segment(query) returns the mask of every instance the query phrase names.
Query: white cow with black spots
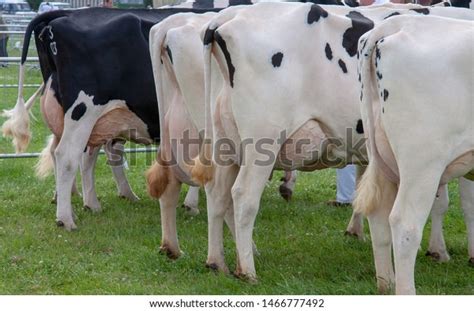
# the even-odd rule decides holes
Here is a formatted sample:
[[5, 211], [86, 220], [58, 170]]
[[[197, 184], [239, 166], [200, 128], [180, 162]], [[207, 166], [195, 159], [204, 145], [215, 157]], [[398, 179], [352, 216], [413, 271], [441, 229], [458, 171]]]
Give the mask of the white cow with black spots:
[[[263, 3], [246, 8], [231, 8], [222, 12], [208, 24], [203, 36], [205, 46], [206, 108], [205, 146], [193, 170], [194, 177], [205, 184], [213, 180], [221, 201], [229, 204], [217, 204], [208, 196], [209, 230], [209, 251], [208, 264], [214, 264], [223, 271], [227, 270], [224, 261], [222, 239], [218, 234], [222, 225], [222, 216], [233, 203], [235, 218], [238, 263], [236, 274], [254, 280], [256, 276], [252, 247], [252, 232], [262, 192], [266, 181], [274, 168], [311, 170], [342, 166], [348, 163], [364, 164], [366, 152], [363, 143], [363, 133], [354, 130], [360, 118], [356, 55], [358, 38], [386, 18], [402, 14], [424, 15], [434, 14], [474, 20], [474, 13], [469, 10], [446, 8], [424, 8], [417, 6], [395, 6], [353, 9], [343, 7], [274, 3]], [[237, 151], [232, 154], [232, 165], [225, 166], [217, 165], [216, 145], [222, 139], [230, 140]], [[222, 76], [224, 81], [219, 89], [212, 82]], [[213, 65], [212, 59], [216, 60], [217, 66]], [[299, 141], [305, 143], [295, 146]]]
[[[355, 205], [368, 215], [372, 238], [377, 276], [379, 287], [390, 287], [395, 282], [397, 294], [415, 294], [414, 270], [416, 257], [422, 236], [423, 228], [430, 213], [432, 203], [441, 187], [454, 177], [464, 176], [474, 179], [474, 125], [472, 118], [474, 114], [473, 92], [474, 80], [474, 59], [472, 54], [474, 49], [474, 22], [432, 17], [425, 18], [406, 16], [401, 16], [385, 22], [361, 38], [360, 65], [363, 98], [361, 110], [368, 137], [369, 166], [361, 182]], [[468, 220], [469, 238], [472, 242], [474, 215], [471, 211], [465, 210], [465, 216]], [[395, 275], [393, 270], [391, 250], [393, 244]]]

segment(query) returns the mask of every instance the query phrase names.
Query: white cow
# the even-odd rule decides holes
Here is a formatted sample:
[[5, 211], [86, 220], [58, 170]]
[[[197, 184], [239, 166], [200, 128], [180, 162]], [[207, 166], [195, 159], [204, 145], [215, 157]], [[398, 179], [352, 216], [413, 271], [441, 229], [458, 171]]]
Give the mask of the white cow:
[[[360, 124], [359, 99], [360, 90], [357, 81], [357, 43], [360, 36], [384, 19], [401, 14], [425, 15], [436, 14], [474, 20], [474, 13], [468, 10], [448, 8], [429, 8], [395, 5], [355, 9], [343, 7], [282, 3], [263, 3], [245, 8], [230, 8], [223, 11], [208, 24], [202, 36], [205, 44], [206, 110], [205, 145], [193, 170], [193, 176], [202, 183], [222, 179], [214, 182], [223, 202], [232, 202], [234, 206], [238, 260], [237, 274], [253, 280], [256, 276], [252, 248], [252, 231], [265, 183], [274, 168], [311, 170], [342, 166], [348, 163], [364, 164], [366, 153]], [[209, 223], [209, 248], [208, 264], [213, 259], [220, 270], [225, 270], [221, 238], [212, 234], [214, 228], [222, 228], [222, 217], [215, 216], [217, 224]], [[235, 151], [231, 156], [232, 165], [218, 165], [217, 146], [224, 139], [229, 141]], [[223, 215], [230, 205], [217, 204], [208, 197], [208, 212], [214, 215]], [[221, 88], [210, 83], [222, 75], [224, 80]], [[219, 66], [213, 66], [210, 59], [215, 59]]]
[[[199, 186], [191, 180], [190, 161], [199, 153], [200, 139], [199, 133], [204, 127], [204, 65], [202, 59], [202, 43], [200, 39], [200, 30], [216, 13], [209, 12], [204, 14], [183, 13], [171, 16], [153, 27], [150, 31], [150, 49], [160, 114], [160, 136], [161, 146], [155, 163], [147, 172], [148, 191], [152, 197], [159, 198], [160, 203], [162, 230], [161, 250], [172, 258], [178, 258], [181, 253], [179, 246], [176, 227], [176, 208], [182, 183], [192, 186]], [[233, 216], [230, 210], [228, 215], [229, 227], [233, 230]]]
[[[429, 215], [432, 203], [441, 185], [445, 185], [450, 179], [474, 172], [474, 104], [473, 99], [474, 71], [474, 22], [432, 17], [424, 18], [403, 16], [386, 21], [361, 38], [360, 63], [363, 102], [361, 110], [368, 137], [370, 163], [361, 183], [356, 201], [357, 208], [366, 213], [369, 218], [379, 288], [388, 288], [395, 282], [397, 294], [415, 294], [414, 270], [417, 251], [421, 241], [423, 228]], [[395, 262], [395, 278], [392, 264], [391, 251], [392, 242]], [[474, 214], [465, 212], [470, 224], [474, 223]], [[471, 227], [469, 233], [471, 241], [473, 232]]]

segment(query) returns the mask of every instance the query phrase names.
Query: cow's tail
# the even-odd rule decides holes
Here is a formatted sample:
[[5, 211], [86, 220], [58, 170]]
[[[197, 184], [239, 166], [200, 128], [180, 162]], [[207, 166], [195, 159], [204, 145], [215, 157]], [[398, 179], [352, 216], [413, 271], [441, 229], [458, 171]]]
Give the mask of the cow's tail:
[[29, 100], [25, 103], [23, 95], [25, 71], [25, 65], [27, 58], [29, 44], [33, 30], [41, 23], [47, 23], [56, 18], [67, 15], [67, 12], [56, 11], [54, 12], [50, 12], [39, 15], [32, 20], [27, 27], [25, 33], [20, 66], [19, 71], [19, 84], [17, 101], [15, 107], [11, 110], [7, 110], [3, 112], [3, 116], [9, 117], [2, 127], [3, 136], [8, 137], [12, 137], [16, 152], [20, 153], [26, 150], [31, 138], [30, 126], [29, 128], [30, 120], [28, 110], [31, 108], [37, 96], [40, 94], [44, 87], [44, 82]]
[[164, 62], [168, 62], [164, 53], [166, 36], [168, 31], [173, 28], [178, 26], [182, 23], [182, 19], [178, 19], [171, 17], [170, 18], [156, 25], [150, 30], [149, 39], [150, 45], [149, 45], [155, 83], [158, 104], [160, 128], [160, 147], [157, 153], [157, 158], [153, 165], [146, 171], [147, 187], [149, 195], [154, 198], [160, 198], [166, 189], [169, 183], [171, 171], [165, 160], [171, 160], [171, 150], [168, 138], [165, 120], [166, 109], [165, 102], [165, 90], [163, 84], [164, 79], [163, 72], [166, 70]]
[[357, 193], [353, 205], [355, 211], [367, 215], [374, 211], [381, 204], [382, 194], [395, 186], [386, 176], [378, 163], [381, 159], [375, 143], [375, 119], [373, 105], [374, 101], [380, 101], [379, 92], [375, 76], [375, 57], [378, 41], [398, 31], [399, 27], [390, 28], [381, 24], [380, 26], [362, 36], [359, 41], [359, 71], [361, 83], [361, 111], [364, 122], [364, 128], [368, 136], [367, 147], [369, 158], [369, 164], [358, 186]]
[[35, 166], [36, 176], [41, 179], [45, 179], [46, 177], [50, 176], [54, 169], [54, 161], [52, 155], [58, 143], [58, 141], [54, 135], [50, 135], [48, 139], [47, 145], [42, 151], [40, 155], [39, 160]]
[[[232, 19], [241, 9], [245, 9], [245, 5], [228, 8], [210, 21], [203, 29], [201, 36], [204, 46], [204, 63], [205, 85], [205, 122], [204, 139], [198, 156], [194, 160], [194, 165], [191, 170], [192, 179], [199, 184], [204, 185], [213, 179], [214, 169], [212, 161], [213, 153], [213, 147], [212, 136], [213, 138], [211, 103], [212, 100], [211, 95], [212, 90], [211, 79], [211, 72], [212, 58], [215, 42], [216, 32], [217, 28]], [[221, 72], [225, 65], [219, 63], [220, 59], [216, 58], [217, 61], [221, 70]], [[229, 73], [224, 73], [223, 71], [224, 80], [228, 79]]]
[[201, 146], [199, 155], [193, 160], [194, 164], [191, 170], [192, 179], [199, 184], [204, 185], [213, 179], [212, 153], [212, 134], [213, 136], [212, 128], [211, 105], [211, 80], [212, 42], [215, 29], [210, 28], [210, 24], [206, 29], [203, 37], [204, 51], [204, 68], [205, 90], [205, 120], [204, 139]]
[[15, 107], [11, 110], [5, 110], [3, 113], [4, 116], [8, 117], [7, 122], [6, 120], [2, 127], [3, 137], [12, 137], [14, 146], [15, 146], [16, 153], [20, 153], [26, 150], [29, 144], [31, 138], [30, 123], [30, 119], [27, 107], [25, 104], [23, 96], [24, 67], [24, 66], [20, 65], [19, 83], [18, 98]]

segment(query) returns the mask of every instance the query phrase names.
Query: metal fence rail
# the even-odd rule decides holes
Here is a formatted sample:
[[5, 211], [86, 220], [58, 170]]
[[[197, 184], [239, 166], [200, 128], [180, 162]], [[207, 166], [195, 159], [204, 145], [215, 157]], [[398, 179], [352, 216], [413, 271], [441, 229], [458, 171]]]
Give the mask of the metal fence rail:
[[0, 30], [0, 34], [17, 35], [24, 35], [25, 33], [25, 31], [21, 31], [9, 30]]
[[0, 24], [0, 28], [15, 28], [20, 27], [25, 28], [29, 25], [27, 24]]
[[[20, 86], [17, 84], [0, 84], [0, 88], [17, 88]], [[37, 88], [41, 86], [41, 84], [24, 84], [23, 87], [26, 88]]]
[[[35, 158], [39, 157], [42, 153], [22, 153], [18, 154], [0, 154], [0, 159], [9, 159], [28, 158]], [[123, 150], [124, 153], [134, 154], [135, 153], [144, 153], [157, 152], [158, 148], [154, 147], [149, 148], [145, 148], [141, 147], [143, 148], [128, 148]], [[100, 154], [104, 154], [106, 153], [102, 150], [101, 149]]]
[[[9, 62], [20, 63], [21, 59], [21, 57], [0, 57], [0, 62]], [[38, 62], [39, 60], [39, 58], [37, 57], [27, 57], [26, 60], [28, 62]]]

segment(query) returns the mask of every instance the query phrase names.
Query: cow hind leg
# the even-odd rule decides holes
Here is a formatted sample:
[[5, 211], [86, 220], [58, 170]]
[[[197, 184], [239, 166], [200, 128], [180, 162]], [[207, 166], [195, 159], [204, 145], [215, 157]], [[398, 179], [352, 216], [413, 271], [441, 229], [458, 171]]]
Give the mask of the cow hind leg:
[[[53, 135], [49, 141], [47, 146], [42, 150], [39, 161], [36, 165], [36, 175], [41, 179], [45, 178], [49, 175], [49, 171], [52, 170], [56, 174], [56, 162], [54, 153], [58, 144], [61, 139]], [[81, 195], [77, 188], [75, 178], [73, 184], [71, 188], [71, 194], [81, 196]], [[51, 204], [57, 204], [57, 192], [55, 188], [53, 196], [51, 200]]]
[[431, 212], [431, 217], [432, 223], [429, 247], [427, 251], [426, 255], [431, 257], [435, 260], [441, 262], [445, 262], [449, 261], [450, 257], [447, 251], [443, 233], [443, 222], [444, 216], [448, 208], [449, 202], [447, 185], [444, 185], [440, 190], [439, 197], [434, 200], [433, 206]]
[[181, 256], [181, 252], [179, 246], [176, 223], [176, 211], [178, 204], [181, 187], [181, 183], [176, 178], [173, 174], [169, 174], [168, 183], [165, 190], [159, 198], [161, 218], [162, 234], [162, 239], [160, 248], [160, 252], [166, 254], [171, 259], [176, 259]]
[[[422, 237], [423, 228], [429, 216], [438, 187], [439, 181], [443, 170], [434, 168], [430, 169], [422, 164], [410, 168], [410, 170], [403, 168], [400, 164], [400, 184], [394, 206], [389, 218], [392, 234], [395, 267], [396, 289], [396, 294], [416, 294], [415, 288], [414, 273], [416, 258]], [[417, 174], [407, 181], [403, 176], [408, 175], [413, 175], [413, 171]]]
[[87, 95], [81, 90], [76, 101], [64, 117], [64, 130], [60, 141], [55, 151], [57, 202], [56, 222], [58, 226], [63, 226], [68, 231], [76, 228], [73, 217], [73, 211], [71, 201], [71, 192], [75, 179], [76, 173], [80, 163], [83, 152], [86, 147], [93, 128], [99, 118], [104, 107], [93, 104], [93, 97]]
[[461, 206], [463, 210], [465, 222], [467, 228], [468, 240], [468, 253], [470, 258], [469, 260], [469, 264], [474, 267], [474, 181], [471, 181], [463, 177], [459, 178], [459, 183], [461, 202]]
[[[206, 267], [226, 273], [230, 272], [225, 263], [223, 237], [223, 225], [226, 214], [230, 217], [233, 206], [231, 190], [239, 169], [235, 166], [220, 166], [215, 168], [214, 172], [214, 176], [212, 180], [206, 184], [206, 188], [208, 217], [208, 257], [206, 263]], [[232, 220], [227, 217], [227, 222], [232, 232], [234, 224]]]
[[[350, 222], [349, 223], [346, 229], [345, 234], [345, 235], [357, 237], [360, 240], [364, 240], [364, 218], [362, 214], [355, 211], [353, 211]], [[356, 165], [356, 184], [358, 185], [365, 171], [365, 166]]]
[[82, 159], [80, 167], [81, 168], [82, 182], [83, 204], [84, 208], [90, 210], [94, 212], [99, 212], [101, 208], [95, 189], [95, 176], [94, 174], [96, 162], [100, 151], [100, 146], [96, 147], [88, 147], [83, 153]]
[[[242, 277], [251, 282], [256, 282], [256, 272], [254, 263], [253, 244], [252, 236], [255, 221], [259, 208], [260, 201], [266, 182], [272, 171], [273, 167], [273, 163], [257, 165], [259, 153], [247, 153], [245, 161], [246, 165], [241, 167], [236, 180], [232, 188], [232, 196], [234, 205], [236, 236], [236, 241], [238, 256], [238, 268], [235, 273], [236, 276]], [[280, 146], [274, 145], [274, 149], [268, 151], [273, 151], [277, 155]]]
[[[232, 208], [228, 209], [224, 217], [224, 219], [231, 233], [233, 240], [235, 241], [236, 234], [235, 233], [235, 225], [234, 212], [233, 205], [232, 203]], [[255, 243], [254, 241], [252, 246], [253, 250], [255, 256], [259, 256], [260, 254]], [[240, 271], [239, 267], [235, 270]], [[238, 255], [237, 253], [237, 257], [238, 259]], [[238, 262], [237, 260], [237, 264], [239, 264]]]
[[198, 203], [199, 201], [199, 187], [194, 187], [190, 186], [186, 196], [185, 199], [183, 206], [187, 214], [191, 216], [197, 216], [199, 213]]
[[395, 199], [396, 191], [396, 186], [388, 180], [378, 168], [375, 163], [370, 163], [358, 186], [357, 195], [354, 201], [354, 213], [362, 214], [363, 213], [367, 216], [369, 224], [373, 250], [376, 274], [378, 292], [382, 294], [391, 293], [395, 279], [392, 260], [392, 240], [389, 221], [389, 216]]
[[346, 227], [345, 235], [355, 237], [363, 242], [364, 238], [364, 231], [363, 233], [364, 223], [363, 225], [364, 218], [362, 214], [357, 212], [353, 211], [350, 221], [347, 228]]
[[125, 164], [125, 159], [123, 151], [124, 146], [124, 142], [121, 140], [109, 140], [105, 145], [104, 149], [107, 156], [107, 163], [111, 168], [113, 176], [117, 186], [119, 197], [127, 199], [134, 202], [139, 200], [138, 196], [132, 190], [125, 174], [124, 168]]

